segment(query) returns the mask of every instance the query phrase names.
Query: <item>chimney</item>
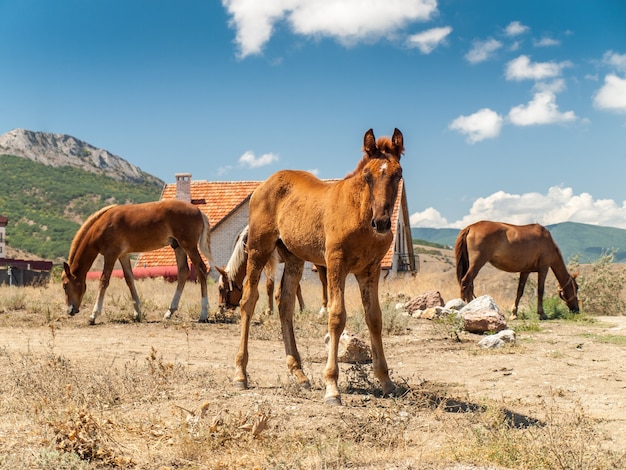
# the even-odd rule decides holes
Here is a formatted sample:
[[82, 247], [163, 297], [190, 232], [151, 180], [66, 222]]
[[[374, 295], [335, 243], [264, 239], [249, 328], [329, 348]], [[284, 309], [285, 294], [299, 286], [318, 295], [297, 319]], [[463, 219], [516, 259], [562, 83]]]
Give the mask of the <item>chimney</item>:
[[181, 200], [187, 202], [191, 202], [191, 173], [175, 173], [176, 183], [176, 199]]

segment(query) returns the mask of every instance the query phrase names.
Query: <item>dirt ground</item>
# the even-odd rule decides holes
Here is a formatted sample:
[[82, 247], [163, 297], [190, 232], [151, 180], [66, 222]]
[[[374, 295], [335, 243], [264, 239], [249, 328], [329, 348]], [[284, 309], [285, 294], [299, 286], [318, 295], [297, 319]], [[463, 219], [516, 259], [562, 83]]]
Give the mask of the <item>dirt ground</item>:
[[[445, 389], [445, 395], [457, 397], [470, 410], [492, 400], [526, 420], [544, 420], [547, 408], [556, 407], [562, 412], [579, 407], [597, 424], [604, 437], [603, 446], [619, 452], [626, 450], [626, 355], [623, 347], [604, 342], [602, 338], [626, 334], [626, 317], [604, 317], [591, 324], [556, 321], [541, 323], [541, 332], [519, 332], [517, 346], [487, 352], [477, 346], [478, 336], [464, 333], [459, 343], [428, 320], [410, 319], [408, 334], [384, 337], [384, 342], [388, 363], [394, 380], [415, 389]], [[51, 351], [87, 368], [105, 368], [135, 360], [143, 362], [155, 349], [165, 363], [180, 363], [191, 371], [201, 371], [211, 378], [202, 390], [184, 389], [167, 400], [170, 406], [192, 409], [206, 399], [215, 415], [220, 410], [251, 409], [261, 403], [271, 406], [273, 417], [314, 432], [317, 427], [356, 413], [371, 413], [393, 400], [351, 389], [348, 383], [350, 365], [343, 364], [340, 378], [344, 407], [338, 408], [322, 405], [323, 390], [322, 377], [325, 354], [323, 338], [299, 338], [299, 349], [313, 386], [311, 391], [290, 395], [280, 391], [291, 386], [285, 363], [283, 344], [279, 339], [255, 339], [254, 325], [251, 339], [249, 369], [251, 388], [245, 392], [234, 391], [230, 384], [240, 328], [235, 324], [164, 324], [158, 321], [135, 324], [102, 323], [88, 328], [85, 313], [56, 326], [53, 330], [48, 326], [1, 327], [0, 346], [6, 357], [19, 354], [44, 355]], [[15, 444], [5, 422], [0, 428], [0, 441], [5, 440], [5, 450]], [[424, 429], [415, 431], [426, 440], [432, 425], [423, 421]], [[388, 468], [421, 468], [409, 465]], [[451, 466], [438, 468], [476, 468]]]

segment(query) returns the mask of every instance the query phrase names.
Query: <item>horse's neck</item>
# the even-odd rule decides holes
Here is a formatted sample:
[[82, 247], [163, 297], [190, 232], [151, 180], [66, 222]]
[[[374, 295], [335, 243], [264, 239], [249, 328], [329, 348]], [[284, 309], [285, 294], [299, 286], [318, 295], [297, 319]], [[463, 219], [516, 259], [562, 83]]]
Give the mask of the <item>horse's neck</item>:
[[230, 281], [241, 287], [246, 274], [247, 262], [247, 254], [245, 251], [245, 245], [241, 239], [237, 244], [237, 245], [227, 264], [226, 268]]
[[76, 277], [84, 278], [94, 262], [98, 254], [98, 251], [90, 245], [86, 243], [81, 243], [76, 249], [71, 258], [70, 263], [70, 270]]
[[372, 207], [370, 195], [366, 185], [363, 180], [357, 176], [354, 176], [338, 182], [339, 193], [353, 195], [357, 194], [360, 196], [359, 201], [359, 208], [358, 212], [353, 212], [351, 211], [346, 213], [346, 217], [352, 217], [353, 214], [361, 222], [365, 221], [369, 226], [372, 211]]
[[556, 257], [554, 262], [551, 267], [554, 274], [558, 281], [560, 286], [564, 286], [570, 279], [570, 275], [568, 271], [562, 256], [559, 252]]

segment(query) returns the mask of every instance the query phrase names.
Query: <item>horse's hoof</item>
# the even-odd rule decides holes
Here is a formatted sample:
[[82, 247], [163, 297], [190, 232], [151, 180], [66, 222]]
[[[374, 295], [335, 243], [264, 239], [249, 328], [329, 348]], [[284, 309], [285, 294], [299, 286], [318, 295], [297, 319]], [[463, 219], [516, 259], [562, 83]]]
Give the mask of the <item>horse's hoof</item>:
[[209, 323], [208, 317], [206, 318], [199, 318], [198, 322], [201, 323]]
[[243, 381], [239, 380], [233, 382], [233, 387], [237, 390], [245, 390], [248, 388], [247, 383], [247, 381]]
[[387, 398], [396, 396], [396, 393], [397, 389], [394, 383], [389, 386], [387, 386], [383, 387], [383, 397]]
[[307, 380], [299, 384], [302, 389], [307, 390], [311, 390], [311, 385], [309, 381]]
[[548, 316], [544, 314], [542, 314], [539, 316], [540, 320], [548, 320]]
[[96, 324], [96, 322], [94, 318], [90, 318], [89, 321], [89, 325], [93, 325], [92, 326]]
[[325, 397], [323, 402], [327, 405], [334, 406], [342, 406], [342, 402], [340, 396], [329, 396], [331, 397]]

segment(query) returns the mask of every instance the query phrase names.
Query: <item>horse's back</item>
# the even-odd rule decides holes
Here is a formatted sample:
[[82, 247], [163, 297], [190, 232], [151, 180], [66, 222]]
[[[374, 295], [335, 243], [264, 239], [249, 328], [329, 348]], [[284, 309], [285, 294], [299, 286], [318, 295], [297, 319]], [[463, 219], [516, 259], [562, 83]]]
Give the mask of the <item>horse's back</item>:
[[549, 231], [544, 226], [537, 224], [517, 225], [499, 222], [487, 221], [481, 221], [470, 225], [467, 237], [468, 251], [473, 253], [475, 257], [481, 257], [499, 269], [512, 272], [529, 271], [536, 270], [539, 265], [550, 265], [554, 256], [558, 251]]

